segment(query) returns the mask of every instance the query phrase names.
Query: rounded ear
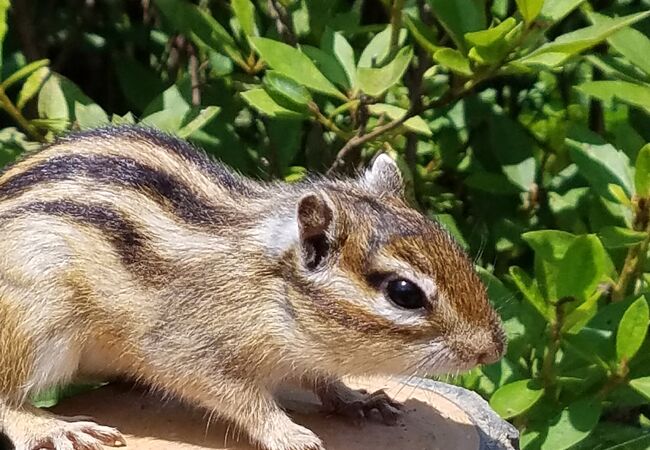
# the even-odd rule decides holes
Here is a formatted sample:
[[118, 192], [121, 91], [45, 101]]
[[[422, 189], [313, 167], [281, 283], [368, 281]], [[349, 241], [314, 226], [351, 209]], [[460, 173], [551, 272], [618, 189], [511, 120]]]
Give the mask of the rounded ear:
[[375, 158], [369, 169], [367, 169], [362, 179], [365, 186], [374, 193], [378, 195], [385, 194], [402, 195], [404, 191], [403, 180], [398, 165], [391, 157], [384, 153], [382, 153]]
[[304, 195], [298, 202], [297, 211], [297, 218], [299, 233], [299, 238], [305, 265], [310, 269], [315, 269], [322, 263], [329, 253], [330, 245], [328, 233], [331, 229], [333, 225], [333, 212], [330, 206], [322, 196], [314, 193]]

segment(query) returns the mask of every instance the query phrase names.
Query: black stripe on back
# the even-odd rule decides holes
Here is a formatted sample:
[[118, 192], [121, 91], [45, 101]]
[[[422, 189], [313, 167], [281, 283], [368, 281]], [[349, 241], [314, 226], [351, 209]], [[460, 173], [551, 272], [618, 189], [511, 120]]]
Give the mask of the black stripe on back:
[[0, 199], [12, 198], [40, 183], [86, 178], [109, 184], [114, 184], [141, 192], [151, 198], [163, 207], [185, 222], [194, 225], [217, 225], [223, 223], [224, 214], [193, 193], [186, 185], [170, 174], [145, 165], [129, 158], [94, 155], [78, 155], [74, 154], [54, 157], [13, 176], [0, 185]]
[[172, 135], [153, 129], [140, 126], [120, 126], [114, 127], [99, 128], [70, 135], [65, 140], [72, 141], [79, 139], [98, 139], [108, 140], [115, 138], [138, 141], [150, 144], [178, 156], [193, 165], [215, 182], [236, 193], [253, 197], [256, 193], [244, 179], [234, 174], [221, 164], [213, 160], [202, 150]]
[[49, 201], [35, 202], [23, 205], [2, 214], [1, 218], [12, 218], [31, 213], [39, 213], [68, 219], [83, 225], [92, 227], [100, 231], [114, 248], [124, 265], [133, 273], [144, 279], [152, 281], [156, 276], [169, 272], [169, 262], [162, 259], [152, 248], [148, 237], [138, 226], [118, 212], [105, 205], [97, 204], [83, 204], [70, 200], [55, 200]]

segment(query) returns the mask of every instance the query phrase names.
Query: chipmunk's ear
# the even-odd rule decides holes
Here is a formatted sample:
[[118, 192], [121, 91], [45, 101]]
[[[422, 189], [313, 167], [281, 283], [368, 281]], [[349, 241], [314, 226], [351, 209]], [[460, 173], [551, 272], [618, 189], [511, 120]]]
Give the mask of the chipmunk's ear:
[[333, 214], [332, 209], [325, 199], [320, 195], [315, 193], [311, 193], [304, 196], [299, 200], [297, 210], [297, 216], [300, 242], [303, 256], [306, 267], [310, 269], [315, 269], [322, 263], [328, 254], [330, 249], [330, 232], [333, 225]]
[[403, 181], [402, 176], [396, 162], [384, 152], [376, 157], [370, 167], [363, 176], [362, 181], [367, 188], [377, 195], [385, 194], [402, 195], [404, 191]]

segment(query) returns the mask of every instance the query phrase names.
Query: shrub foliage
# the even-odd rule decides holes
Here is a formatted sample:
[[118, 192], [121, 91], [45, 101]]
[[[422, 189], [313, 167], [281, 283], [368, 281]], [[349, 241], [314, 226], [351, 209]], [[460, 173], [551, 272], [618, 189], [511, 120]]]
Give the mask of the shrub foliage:
[[344, 174], [362, 166], [378, 152], [387, 152], [400, 163], [412, 201], [451, 231], [474, 258], [504, 321], [510, 344], [504, 360], [457, 377], [456, 381], [485, 395], [494, 409], [521, 429], [523, 449], [638, 449], [650, 447], [650, 343], [646, 338], [649, 315], [646, 293], [650, 291], [650, 56], [650, 3], [646, 0], [231, 0], [144, 0], [140, 1], [0, 0], [1, 75], [0, 160], [2, 164], [64, 132], [114, 124], [143, 123], [186, 138], [240, 171], [262, 179], [300, 180], [309, 171]]

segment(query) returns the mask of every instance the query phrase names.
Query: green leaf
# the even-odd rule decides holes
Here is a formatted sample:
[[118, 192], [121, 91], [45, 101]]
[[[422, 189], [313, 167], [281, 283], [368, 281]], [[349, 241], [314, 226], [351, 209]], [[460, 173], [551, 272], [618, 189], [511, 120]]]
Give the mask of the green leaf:
[[113, 114], [111, 117], [111, 123], [114, 125], [135, 125], [136, 123], [135, 119], [132, 113], [128, 112], [122, 116], [116, 115], [118, 114]]
[[75, 101], [74, 108], [74, 112], [76, 120], [81, 130], [86, 130], [95, 128], [106, 125], [110, 123], [109, 118], [105, 111], [98, 105], [93, 103], [93, 104], [84, 105]]
[[350, 44], [340, 32], [333, 32], [329, 29], [323, 36], [321, 44], [321, 49], [327, 53], [334, 56], [344, 71], [350, 86], [356, 87], [357, 83], [356, 76], [356, 68], [354, 51]]
[[487, 25], [485, 0], [457, 0], [453, 1], [445, 0], [427, 0], [433, 13], [441, 23], [456, 45], [463, 53], [467, 53], [469, 47], [463, 38], [466, 33], [485, 29]]
[[592, 81], [581, 84], [577, 88], [584, 93], [599, 99], [607, 103], [611, 103], [614, 98], [634, 106], [639, 107], [650, 113], [650, 86], [643, 85], [619, 80], [603, 80], [601, 81]]
[[578, 167], [580, 174], [586, 179], [597, 194], [613, 201], [617, 201], [608, 188], [609, 184], [620, 185], [625, 191], [627, 197], [631, 197], [633, 190], [629, 167], [629, 161], [626, 155], [619, 151], [596, 134], [586, 129], [575, 129], [567, 139], [567, 143], [571, 157]]
[[624, 189], [620, 185], [609, 183], [607, 186], [609, 192], [618, 203], [625, 206], [630, 207], [632, 204], [630, 199]]
[[568, 314], [564, 320], [561, 331], [564, 333], [568, 333], [575, 334], [581, 331], [590, 320], [595, 316], [598, 311], [598, 301], [600, 297], [599, 293], [594, 293], [585, 301]]
[[517, 6], [522, 16], [526, 23], [530, 23], [534, 21], [540, 13], [544, 4], [544, 0], [516, 0]]
[[528, 410], [540, 400], [544, 392], [543, 388], [536, 382], [530, 379], [521, 380], [501, 386], [490, 398], [490, 406], [504, 419], [508, 419], [520, 415]]
[[633, 379], [629, 381], [630, 386], [638, 392], [650, 400], [650, 376]]
[[646, 197], [650, 196], [650, 144], [646, 144], [638, 153], [635, 165], [635, 184], [636, 194], [640, 197]]
[[302, 113], [308, 112], [308, 105], [312, 100], [310, 93], [306, 88], [292, 79], [276, 71], [267, 71], [264, 80], [264, 85], [265, 89], [274, 100], [280, 105], [288, 109]]
[[544, 0], [542, 9], [541, 16], [552, 24], [557, 23], [565, 17], [586, 0]]
[[199, 46], [206, 47], [226, 54], [241, 65], [245, 65], [233, 38], [225, 28], [207, 12], [192, 4], [185, 0], [154, 0], [154, 2], [160, 10], [167, 21], [172, 24], [177, 31], [192, 38]]
[[280, 105], [262, 88], [257, 88], [241, 93], [242, 98], [252, 107], [261, 113], [270, 117], [276, 117], [280, 118], [284, 117], [289, 118], [296, 118], [301, 117], [301, 114], [286, 108]]
[[16, 105], [19, 110], [22, 110], [27, 103], [35, 96], [36, 96], [44, 84], [50, 73], [50, 69], [47, 67], [41, 67], [41, 68], [32, 73], [27, 79], [23, 85], [18, 95]]
[[385, 66], [380, 68], [367, 68], [359, 67], [357, 73], [357, 79], [359, 88], [368, 95], [375, 97], [381, 96], [385, 91], [399, 82], [407, 69], [413, 55], [412, 47], [405, 47], [400, 50], [392, 61]]
[[433, 54], [434, 59], [443, 66], [454, 72], [467, 77], [472, 76], [473, 72], [471, 68], [469, 59], [465, 57], [462, 53], [457, 50], [449, 48], [442, 48]]
[[177, 85], [173, 85], [164, 91], [144, 109], [142, 123], [146, 124], [171, 133], [177, 133], [182, 127], [186, 116], [192, 109], [189, 98], [189, 83], [182, 82]]
[[335, 56], [320, 49], [312, 46], [305, 45], [300, 48], [304, 54], [310, 58], [320, 72], [329, 80], [346, 90], [351, 88], [351, 84], [345, 71]]
[[620, 248], [629, 247], [638, 244], [644, 240], [647, 236], [646, 232], [637, 231], [622, 227], [612, 226], [608, 226], [600, 229], [598, 233], [598, 236], [606, 248]]
[[[641, 32], [631, 27], [626, 27], [609, 37], [608, 42], [614, 49], [620, 53], [632, 63], [642, 70], [647, 74], [650, 74], [650, 60], [647, 55], [650, 55], [650, 38]], [[611, 20], [609, 17], [593, 12], [587, 15], [593, 23], [597, 24]]]
[[585, 300], [593, 294], [599, 282], [603, 279], [606, 269], [606, 253], [599, 239], [594, 235], [584, 235], [576, 238], [567, 250], [559, 265], [557, 284], [557, 292], [558, 298], [570, 297]]
[[464, 36], [466, 41], [473, 46], [482, 47], [489, 47], [501, 41], [505, 42], [504, 39], [507, 33], [513, 29], [517, 23], [515, 19], [511, 17], [509, 17], [498, 25], [489, 29], [466, 33]]
[[22, 79], [30, 76], [35, 72], [49, 64], [49, 59], [43, 59], [34, 61], [24, 66], [12, 74], [6, 79], [1, 83], [2, 88], [6, 90], [11, 86]]
[[551, 66], [559, 65], [571, 56], [582, 52], [598, 44], [620, 30], [645, 18], [650, 16], [650, 11], [644, 12], [602, 21], [591, 26], [579, 29], [557, 37], [554, 41], [542, 46], [528, 55], [516, 61], [525, 64], [541, 64], [539, 56], [548, 53], [564, 56], [553, 58]]
[[63, 119], [71, 123], [75, 118], [74, 114], [75, 108], [75, 103], [86, 105], [93, 103], [75, 84], [66, 78], [60, 75], [52, 73], [47, 79], [40, 90], [38, 100], [38, 109], [40, 118], [49, 119]]
[[[392, 31], [392, 26], [388, 25], [384, 30], [374, 36], [367, 46], [363, 50], [358, 63], [358, 68], [371, 68], [384, 65], [390, 53], [390, 42]], [[400, 30], [400, 33], [398, 37], [398, 45], [401, 45], [406, 36], [406, 30]]]
[[198, 115], [187, 124], [182, 127], [178, 132], [178, 136], [184, 139], [188, 138], [195, 132], [201, 129], [217, 116], [221, 109], [220, 107], [216, 106], [208, 106], [200, 111]]
[[105, 385], [107, 383], [87, 383], [85, 384], [75, 384], [63, 387], [56, 387], [48, 389], [31, 398], [31, 404], [39, 408], [49, 408], [54, 406], [64, 399], [78, 395], [98, 388]]
[[647, 333], [650, 316], [648, 305], [645, 297], [641, 296], [630, 305], [624, 314], [617, 331], [616, 340], [616, 350], [618, 361], [629, 361], [634, 357], [642, 345]]
[[302, 84], [309, 89], [339, 98], [345, 100], [346, 98], [316, 67], [312, 61], [303, 53], [299, 50], [283, 43], [269, 39], [260, 37], [250, 38], [251, 43], [263, 59], [268, 63], [270, 67]]
[[559, 230], [541, 230], [537, 231], [533, 231], [522, 234], [522, 238], [530, 245], [537, 255], [548, 261], [556, 263], [560, 261], [565, 256], [566, 252], [577, 237], [573, 234]]
[[[385, 115], [392, 120], [396, 120], [404, 116], [407, 112], [407, 110], [392, 105], [381, 103], [377, 103], [375, 104], [369, 105], [368, 109], [371, 114], [377, 116]], [[419, 116], [415, 116], [405, 121], [404, 126], [408, 129], [416, 133], [427, 136], [431, 136], [432, 132], [426, 122]]]
[[231, 6], [234, 13], [238, 20], [242, 30], [246, 36], [258, 36], [259, 34], [255, 21], [255, 5], [249, 0], [231, 0]]
[[514, 283], [523, 295], [526, 300], [548, 321], [551, 317], [552, 313], [547, 302], [544, 299], [535, 281], [528, 276], [522, 269], [516, 266], [512, 266], [509, 270], [509, 273]]
[[576, 444], [586, 438], [597, 425], [602, 411], [602, 406], [598, 400], [587, 398], [575, 402], [571, 404], [558, 415], [552, 422], [545, 439], [540, 450], [565, 450]]

